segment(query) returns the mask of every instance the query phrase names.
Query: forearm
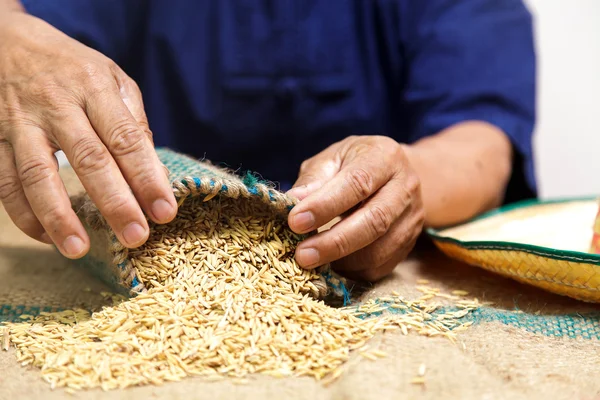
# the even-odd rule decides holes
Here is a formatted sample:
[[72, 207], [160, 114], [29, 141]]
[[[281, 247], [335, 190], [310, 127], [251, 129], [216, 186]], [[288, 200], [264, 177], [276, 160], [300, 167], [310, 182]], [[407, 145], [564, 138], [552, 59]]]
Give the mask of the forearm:
[[420, 178], [426, 217], [425, 226], [438, 227], [456, 224], [500, 205], [503, 199], [505, 190], [511, 171], [512, 148], [510, 142], [504, 133], [492, 125], [481, 122], [465, 122], [449, 128], [433, 136], [425, 138], [405, 148], [411, 164]]

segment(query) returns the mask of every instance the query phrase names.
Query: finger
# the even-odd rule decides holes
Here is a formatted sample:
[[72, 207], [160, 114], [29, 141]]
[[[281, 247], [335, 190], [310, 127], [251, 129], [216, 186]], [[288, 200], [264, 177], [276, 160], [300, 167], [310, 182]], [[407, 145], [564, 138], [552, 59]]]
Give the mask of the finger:
[[19, 229], [32, 238], [48, 244], [52, 243], [50, 237], [46, 234], [44, 229], [32, 210], [23, 190], [20, 180], [19, 180], [12, 147], [7, 141], [0, 140], [0, 201], [3, 203], [5, 210], [13, 222]]
[[[126, 78], [118, 79], [118, 83], [120, 88], [120, 94], [124, 103], [140, 127], [146, 134], [152, 145], [154, 146], [153, 135], [150, 129], [144, 107], [143, 98], [138, 86], [132, 79]], [[167, 178], [169, 178], [170, 173], [168, 168], [161, 162], [161, 166]]]
[[24, 193], [35, 215], [49, 236], [62, 254], [69, 258], [81, 258], [89, 249], [89, 238], [80, 221], [71, 207], [71, 203], [58, 172], [58, 165], [54, 155], [54, 151], [44, 133], [38, 128], [28, 127], [26, 131], [16, 133], [13, 137], [12, 147], [13, 146], [18, 176], [23, 188]]
[[358, 209], [352, 214], [338, 223], [330, 229], [309, 238], [300, 243], [296, 251], [296, 260], [301, 267], [312, 268], [341, 259], [365, 247], [384, 235], [395, 222], [405, 209], [401, 203], [393, 207], [389, 206], [398, 202], [393, 200], [402, 189], [401, 183], [397, 180], [392, 180], [389, 184], [384, 186], [377, 194], [369, 199]]
[[[393, 171], [384, 164], [379, 163], [375, 158], [376, 153], [362, 157], [341, 170], [337, 175], [323, 186], [308, 196], [292, 209], [288, 218], [289, 228], [298, 233], [304, 233], [309, 232], [327, 223], [369, 197], [383, 186], [393, 176]], [[372, 167], [376, 165], [380, 167]]]
[[121, 78], [121, 74], [117, 74], [117, 79], [120, 95], [123, 102], [139, 126], [146, 134], [151, 142], [153, 143], [153, 139], [145, 111], [143, 102], [143, 98], [138, 86], [133, 80], [125, 77]]
[[[118, 90], [108, 90], [99, 92], [87, 100], [86, 112], [93, 127], [113, 157], [143, 210], [147, 212], [151, 219], [158, 223], [167, 223], [175, 217], [177, 210], [177, 205], [167, 176], [148, 135], [148, 131], [142, 129], [123, 101]], [[130, 105], [140, 120], [143, 119], [140, 106], [135, 107]], [[136, 102], [129, 98], [129, 104]]]
[[135, 197], [130, 189], [114, 159], [94, 131], [82, 110], [74, 107], [68, 118], [49, 122], [61, 148], [78, 176], [87, 193], [123, 245], [130, 248], [138, 247], [147, 240], [149, 233], [148, 223]]
[[335, 262], [335, 270], [341, 273], [350, 272], [360, 272], [372, 269], [376, 269], [385, 264], [391, 261], [398, 262], [406, 257], [412, 250], [421, 231], [422, 227], [421, 217], [417, 213], [413, 213], [411, 209], [406, 209], [400, 216], [395, 224], [390, 229], [387, 233], [367, 246]]
[[335, 158], [331, 149], [327, 149], [316, 156], [304, 162], [301, 166], [298, 178], [291, 190], [286, 193], [290, 196], [294, 197], [301, 201], [309, 195], [322, 187], [325, 183], [329, 181], [339, 172], [340, 166], [339, 162]]
[[398, 265], [401, 260], [399, 259], [393, 259], [380, 266], [375, 268], [369, 268], [364, 270], [356, 271], [346, 271], [340, 272], [341, 275], [352, 280], [357, 281], [365, 281], [374, 283], [384, 278], [393, 272]]

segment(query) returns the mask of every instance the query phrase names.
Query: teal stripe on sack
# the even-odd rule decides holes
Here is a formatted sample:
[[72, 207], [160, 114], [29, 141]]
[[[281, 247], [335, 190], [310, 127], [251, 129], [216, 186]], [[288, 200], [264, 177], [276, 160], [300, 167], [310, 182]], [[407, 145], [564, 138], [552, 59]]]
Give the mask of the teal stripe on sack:
[[[568, 314], [560, 315], [535, 315], [517, 311], [501, 310], [486, 307], [482, 307], [469, 313], [463, 317], [456, 320], [457, 324], [449, 329], [453, 329], [464, 323], [472, 321], [476, 324], [494, 322], [498, 322], [521, 329], [535, 334], [549, 337], [593, 339], [600, 340], [600, 312]], [[17, 322], [22, 320], [20, 315], [30, 315], [35, 316], [42, 312], [51, 312], [62, 311], [62, 308], [43, 306], [5, 305], [0, 306], [0, 322]], [[443, 314], [451, 313], [461, 310], [455, 307], [442, 307], [431, 313], [433, 321]], [[385, 311], [396, 314], [405, 314], [405, 310], [389, 307], [393, 302], [378, 301], [383, 307], [388, 306]], [[368, 318], [382, 315], [384, 311], [380, 311], [369, 315], [362, 316], [361, 318]]]
[[[494, 322], [498, 322], [536, 334], [549, 337], [595, 339], [600, 341], [600, 312], [565, 314], [556, 315], [530, 314], [517, 310], [503, 310], [486, 307], [481, 307], [458, 319], [457, 324], [450, 329], [471, 321], [475, 324]], [[381, 311], [360, 317], [361, 318], [368, 318], [381, 315], [385, 312], [397, 314], [406, 314], [406, 310], [389, 307], [396, 303], [384, 301], [375, 301], [386, 309]], [[442, 314], [452, 313], [461, 310], [456, 307], [441, 307], [431, 313], [433, 321]]]
[[515, 311], [507, 311], [489, 308], [481, 308], [473, 312], [471, 316], [472, 320], [477, 323], [488, 322], [500, 322], [506, 325], [512, 326], [523, 329], [529, 332], [545, 336], [591, 339], [596, 339], [600, 340], [600, 312], [582, 313], [555, 315], [538, 315]]

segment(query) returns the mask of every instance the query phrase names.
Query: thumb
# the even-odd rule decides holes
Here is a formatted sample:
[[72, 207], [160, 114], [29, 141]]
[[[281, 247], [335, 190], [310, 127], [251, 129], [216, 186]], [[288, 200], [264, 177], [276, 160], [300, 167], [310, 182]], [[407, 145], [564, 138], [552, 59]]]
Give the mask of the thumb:
[[327, 154], [320, 154], [302, 163], [300, 170], [299, 175], [297, 180], [291, 189], [287, 192], [288, 196], [293, 197], [301, 201], [312, 193], [319, 189], [327, 182], [333, 178], [338, 172], [340, 168], [339, 164]]

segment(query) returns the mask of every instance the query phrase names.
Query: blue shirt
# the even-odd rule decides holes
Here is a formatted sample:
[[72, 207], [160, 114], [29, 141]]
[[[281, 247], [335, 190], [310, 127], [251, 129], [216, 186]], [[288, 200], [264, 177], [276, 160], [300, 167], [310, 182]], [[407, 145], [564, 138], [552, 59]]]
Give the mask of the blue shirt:
[[498, 126], [510, 137], [516, 153], [514, 169], [506, 201], [535, 195], [536, 185], [532, 159], [532, 134], [535, 117], [535, 61], [531, 15], [520, 0], [141, 0], [22, 0], [28, 12], [42, 18], [70, 36], [98, 50], [118, 63], [140, 85], [155, 143], [235, 168], [258, 171], [265, 179], [281, 182], [284, 189], [295, 180], [301, 162], [349, 135], [383, 134], [409, 144], [464, 120], [483, 120]]

